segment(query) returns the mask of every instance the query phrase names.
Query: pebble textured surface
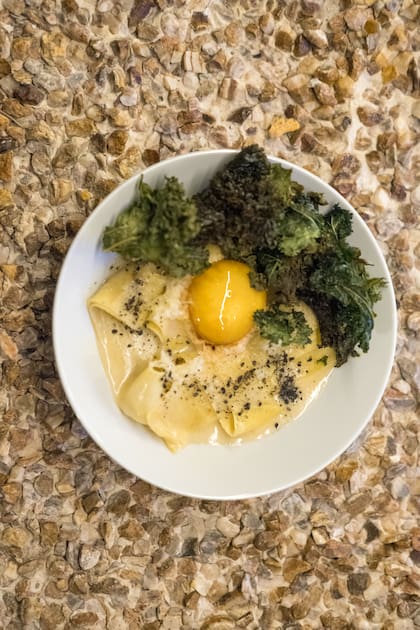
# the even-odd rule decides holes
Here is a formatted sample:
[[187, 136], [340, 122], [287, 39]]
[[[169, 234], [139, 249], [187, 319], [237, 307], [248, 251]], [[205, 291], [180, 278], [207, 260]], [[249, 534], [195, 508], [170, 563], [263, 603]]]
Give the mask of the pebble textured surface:
[[[247, 629], [410, 630], [420, 627], [420, 495], [418, 430], [420, 303], [419, 275], [420, 141], [420, 4], [411, 0], [231, 0], [1, 0], [0, 5], [0, 347], [1, 364], [0, 479], [0, 626], [6, 630], [71, 628], [167, 630], [188, 629], [218, 630]], [[386, 254], [397, 294], [400, 327], [396, 359], [385, 395], [366, 431], [344, 455], [308, 483], [266, 498], [222, 503], [185, 499], [156, 489], [118, 468], [86, 435], [65, 400], [54, 366], [50, 330], [54, 287], [63, 256], [87, 215], [119, 182], [152, 163], [180, 153], [208, 148], [239, 147], [253, 142], [316, 173], [346, 196], [366, 221]]]

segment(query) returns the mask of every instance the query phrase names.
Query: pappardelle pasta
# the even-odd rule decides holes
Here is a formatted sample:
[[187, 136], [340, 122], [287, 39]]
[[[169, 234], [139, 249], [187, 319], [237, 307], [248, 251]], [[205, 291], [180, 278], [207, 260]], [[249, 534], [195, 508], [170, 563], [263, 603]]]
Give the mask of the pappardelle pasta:
[[[197, 331], [197, 326], [205, 324], [206, 308], [210, 308], [211, 295], [206, 297], [206, 284], [193, 291], [194, 281], [201, 276], [171, 277], [152, 263], [138, 265], [127, 264], [114, 272], [90, 299], [88, 305], [98, 342], [102, 361], [118, 406], [126, 416], [147, 427], [163, 440], [171, 450], [175, 451], [191, 443], [231, 443], [260, 437], [275, 430], [301, 413], [316, 394], [334, 366], [336, 356], [331, 348], [321, 347], [318, 323], [311, 309], [302, 303], [294, 306], [304, 314], [311, 330], [310, 339], [305, 345], [290, 344], [286, 347], [271, 343], [260, 335], [251, 318], [251, 327], [238, 341], [218, 341], [221, 332], [225, 335], [230, 321], [234, 328], [250, 301], [255, 300], [256, 307], [263, 297], [247, 293], [242, 280], [234, 275], [243, 271], [233, 266], [225, 272], [230, 284], [227, 290], [232, 312], [226, 314], [225, 321], [219, 318], [211, 323], [210, 340]], [[216, 266], [221, 255], [213, 251], [212, 260]]]

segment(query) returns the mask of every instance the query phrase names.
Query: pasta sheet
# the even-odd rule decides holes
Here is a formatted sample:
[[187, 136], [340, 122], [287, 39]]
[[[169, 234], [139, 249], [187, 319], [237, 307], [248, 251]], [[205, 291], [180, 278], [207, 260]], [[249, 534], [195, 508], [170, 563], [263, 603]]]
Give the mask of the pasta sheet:
[[[330, 372], [335, 361], [333, 350], [319, 347], [319, 331], [315, 316], [306, 306], [301, 306], [313, 330], [312, 343], [302, 348], [292, 348], [287, 351], [293, 354], [293, 360], [284, 352], [283, 367], [270, 354], [269, 344], [255, 331], [239, 342], [230, 346], [212, 346], [197, 337], [190, 321], [188, 309], [188, 286], [191, 278], [176, 279], [165, 276], [153, 265], [147, 264], [140, 268], [133, 265], [116, 271], [89, 300], [88, 307], [95, 331], [101, 358], [119, 408], [131, 419], [146, 426], [164, 441], [173, 451], [195, 442], [226, 442], [258, 437], [272, 430], [301, 413]], [[284, 378], [292, 378], [300, 396], [291, 403], [279, 396], [279, 369], [283, 370]]]

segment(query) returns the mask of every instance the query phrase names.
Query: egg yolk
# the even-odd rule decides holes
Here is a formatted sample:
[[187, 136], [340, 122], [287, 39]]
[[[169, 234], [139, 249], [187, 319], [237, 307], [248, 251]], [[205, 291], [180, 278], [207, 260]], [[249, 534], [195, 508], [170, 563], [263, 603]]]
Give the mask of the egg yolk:
[[220, 260], [212, 265], [204, 272], [192, 280], [189, 290], [190, 306], [190, 315], [195, 328], [198, 335], [214, 344], [227, 344], [237, 342], [249, 332], [253, 325], [253, 315], [255, 311], [266, 307], [266, 292], [257, 290], [251, 287], [248, 274], [251, 270], [246, 264], [231, 260]]

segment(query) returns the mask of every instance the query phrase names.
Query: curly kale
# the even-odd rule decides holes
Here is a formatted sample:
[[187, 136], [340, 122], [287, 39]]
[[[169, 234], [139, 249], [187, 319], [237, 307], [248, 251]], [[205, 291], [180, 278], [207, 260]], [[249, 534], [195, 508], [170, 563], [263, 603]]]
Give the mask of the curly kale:
[[223, 169], [214, 176], [207, 187], [195, 196], [202, 228], [199, 239], [203, 244], [212, 241], [219, 245], [226, 256], [243, 260], [258, 248], [276, 249], [286, 255], [292, 256], [313, 245], [320, 234], [320, 217], [318, 207], [323, 201], [321, 197], [313, 193], [305, 194], [302, 186], [291, 180], [291, 171], [282, 167], [278, 164], [270, 164], [262, 149], [253, 145], [244, 149]]
[[211, 242], [220, 246], [226, 256], [240, 260], [244, 255], [248, 255], [257, 244], [258, 236], [253, 232], [258, 225], [258, 232], [267, 228], [266, 224], [269, 217], [255, 211], [260, 199], [259, 183], [267, 178], [270, 172], [270, 164], [262, 149], [254, 145], [243, 150], [212, 178], [208, 187], [194, 197], [198, 210], [198, 216], [202, 227], [199, 238], [200, 242], [204, 244]]
[[308, 255], [301, 254], [300, 256], [289, 257], [284, 255], [276, 250], [263, 249], [258, 251], [255, 257], [255, 264], [250, 266], [255, 270], [250, 274], [252, 286], [260, 290], [265, 289], [269, 292], [269, 303], [277, 303], [290, 304], [298, 301], [297, 292], [306, 285], [307, 281], [308, 266], [312, 258]]
[[312, 330], [307, 323], [303, 312], [294, 310], [287, 312], [275, 307], [267, 310], [259, 310], [254, 313], [254, 319], [259, 329], [261, 336], [274, 343], [280, 342], [284, 345], [295, 344], [301, 346], [310, 343]]
[[197, 274], [208, 266], [208, 251], [193, 242], [200, 229], [195, 202], [186, 197], [182, 184], [174, 176], [166, 179], [164, 185], [159, 189], [154, 189], [140, 180], [137, 198], [134, 204], [119, 214], [114, 224], [106, 228], [103, 237], [104, 250], [115, 252], [130, 260], [142, 262], [152, 262], [159, 265], [172, 276], [178, 277], [188, 274]]
[[365, 264], [360, 257], [360, 251], [346, 245], [342, 250], [338, 249], [317, 260], [309, 277], [307, 286], [299, 291], [300, 296], [314, 311], [318, 319], [323, 345], [334, 347], [336, 354], [336, 365], [339, 366], [346, 362], [350, 356], [358, 356], [358, 349], [367, 353], [374, 324], [374, 304], [381, 298], [381, 289], [385, 286], [385, 282], [379, 278], [371, 278], [367, 275]]
[[161, 189], [153, 190], [141, 180], [137, 201], [118, 216], [113, 226], [106, 228], [103, 239], [104, 248], [118, 253], [131, 260], [156, 263], [173, 276], [198, 273], [209, 265], [206, 245], [218, 244], [225, 257], [246, 262], [251, 268], [250, 280], [254, 287], [267, 290], [269, 309], [255, 313], [255, 321], [262, 335], [271, 340], [285, 343], [308, 343], [310, 330], [301, 311], [282, 310], [281, 305], [291, 306], [301, 299], [313, 308], [319, 322], [322, 345], [335, 348], [337, 365], [343, 364], [349, 357], [368, 350], [374, 321], [374, 305], [380, 298], [384, 280], [369, 277], [359, 250], [351, 246], [346, 240], [352, 231], [352, 213], [336, 204], [325, 213], [319, 210], [326, 203], [320, 194], [306, 191], [292, 179], [292, 171], [270, 162], [261, 148], [254, 145], [245, 148], [214, 175], [206, 188], [190, 199], [186, 197], [182, 185], [174, 178], [167, 178]]

